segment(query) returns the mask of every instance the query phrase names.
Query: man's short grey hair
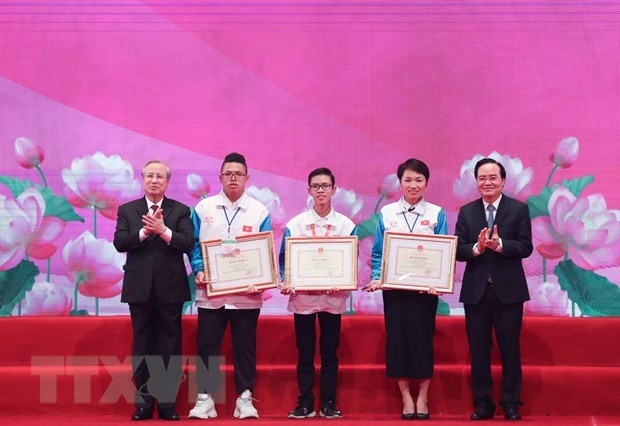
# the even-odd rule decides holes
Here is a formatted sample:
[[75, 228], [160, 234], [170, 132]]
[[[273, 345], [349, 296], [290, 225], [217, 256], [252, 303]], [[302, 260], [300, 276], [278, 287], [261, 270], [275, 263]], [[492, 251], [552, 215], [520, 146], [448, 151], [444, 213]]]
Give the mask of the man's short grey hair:
[[151, 160], [149, 160], [143, 167], [141, 173], [142, 177], [144, 177], [144, 170], [148, 165], [153, 164], [161, 164], [165, 166], [166, 168], [166, 175], [168, 180], [170, 179], [171, 175], [171, 170], [167, 163], [161, 160], [155, 159]]

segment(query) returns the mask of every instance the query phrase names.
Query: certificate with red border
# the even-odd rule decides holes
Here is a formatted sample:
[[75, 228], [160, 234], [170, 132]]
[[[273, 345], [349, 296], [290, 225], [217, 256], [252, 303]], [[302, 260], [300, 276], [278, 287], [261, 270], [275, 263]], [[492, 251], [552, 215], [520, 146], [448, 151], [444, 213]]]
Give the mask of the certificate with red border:
[[246, 292], [249, 286], [253, 286], [257, 289], [265, 289], [277, 287], [279, 279], [276, 267], [273, 235], [272, 231], [244, 235], [236, 237], [234, 250], [229, 254], [223, 254], [222, 249], [222, 239], [202, 241], [201, 244], [207, 282], [207, 296], [240, 293]]
[[357, 290], [357, 270], [358, 240], [357, 236], [336, 236], [334, 237], [290, 237], [286, 239], [285, 252], [285, 273], [287, 286], [297, 290], [328, 290], [336, 288], [340, 290]]
[[436, 291], [440, 293], [454, 293], [454, 281], [457, 240], [457, 236], [411, 234], [386, 231], [384, 238], [381, 280], [382, 287], [387, 288], [409, 290], [427, 290], [431, 287], [435, 287]]

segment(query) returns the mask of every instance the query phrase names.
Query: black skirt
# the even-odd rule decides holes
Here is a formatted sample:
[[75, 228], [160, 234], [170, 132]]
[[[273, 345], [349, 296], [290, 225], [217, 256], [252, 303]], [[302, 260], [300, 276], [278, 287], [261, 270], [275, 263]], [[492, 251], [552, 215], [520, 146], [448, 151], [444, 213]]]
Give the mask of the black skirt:
[[438, 297], [417, 291], [395, 290], [384, 290], [383, 294], [384, 308], [384, 318], [386, 334], [386, 367], [387, 377], [394, 378], [428, 379], [433, 377], [434, 363], [434, 357], [433, 340], [435, 332], [435, 321], [438, 302]]

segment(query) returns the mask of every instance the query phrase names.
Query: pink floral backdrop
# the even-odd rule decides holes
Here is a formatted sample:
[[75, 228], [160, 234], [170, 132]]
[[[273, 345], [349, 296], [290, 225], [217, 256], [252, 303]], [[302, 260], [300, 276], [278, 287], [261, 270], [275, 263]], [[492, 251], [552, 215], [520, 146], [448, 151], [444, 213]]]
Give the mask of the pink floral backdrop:
[[[141, 195], [140, 168], [147, 160], [160, 157], [174, 170], [168, 195], [193, 207], [200, 198], [219, 192], [218, 173], [223, 156], [234, 150], [245, 154], [250, 168], [249, 194], [269, 206], [278, 244], [286, 221], [311, 205], [306, 190], [307, 172], [322, 165], [334, 170], [339, 190], [333, 202], [337, 210], [353, 218], [360, 230], [359, 285], [368, 283], [372, 235], [379, 207], [398, 198], [395, 167], [410, 156], [424, 160], [432, 170], [426, 199], [445, 208], [452, 233], [459, 205], [477, 197], [472, 167], [478, 159], [488, 155], [502, 161], [508, 172], [506, 193], [529, 203], [536, 251], [525, 263], [532, 300], [526, 304], [527, 315], [598, 316], [620, 314], [620, 195], [614, 184], [620, 157], [620, 81], [620, 25], [616, 20], [620, 7], [613, 4], [522, 2], [518, 4], [438, 1], [397, 3], [333, 2], [171, 2], [131, 1], [120, 2], [49, 2], [0, 4], [0, 315], [94, 315], [127, 314], [127, 307], [119, 302], [124, 257], [111, 246], [117, 205]], [[350, 312], [382, 313], [380, 293], [353, 292]], [[463, 264], [457, 264], [455, 294], [441, 297], [440, 313], [462, 315], [458, 300]], [[285, 314], [286, 298], [272, 291], [266, 295], [264, 314]]]

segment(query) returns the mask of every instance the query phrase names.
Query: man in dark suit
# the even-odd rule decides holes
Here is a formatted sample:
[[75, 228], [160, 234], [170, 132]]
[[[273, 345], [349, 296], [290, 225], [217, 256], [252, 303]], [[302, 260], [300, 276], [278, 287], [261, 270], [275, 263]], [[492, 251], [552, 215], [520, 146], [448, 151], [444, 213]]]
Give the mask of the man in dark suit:
[[470, 420], [482, 420], [492, 418], [496, 407], [491, 396], [492, 381], [491, 372], [491, 357], [492, 333], [494, 329], [502, 360], [502, 394], [500, 402], [506, 420], [521, 420], [521, 415], [519, 411], [522, 376], [520, 350], [520, 335], [523, 313], [523, 303], [530, 299], [522, 259], [532, 254], [531, 226], [528, 205], [502, 194], [507, 174], [502, 164], [490, 158], [484, 158], [477, 163], [474, 172], [481, 198], [461, 207], [456, 224], [456, 233], [458, 237], [457, 260], [467, 262], [462, 282], [460, 300], [464, 305], [471, 362], [471, 384], [475, 409]]
[[171, 174], [169, 167], [163, 161], [151, 160], [142, 168], [142, 178], [145, 197], [119, 206], [114, 244], [118, 252], [127, 252], [121, 302], [129, 303], [133, 332], [132, 354], [134, 366], [134, 379], [136, 386], [136, 410], [132, 416], [133, 420], [152, 419], [154, 406], [157, 400], [158, 418], [168, 420], [179, 420], [179, 416], [175, 410], [175, 403], [182, 372], [181, 367], [181, 323], [183, 302], [191, 300], [188, 280], [182, 253], [189, 253], [193, 247], [193, 233], [189, 207], [164, 196]]

